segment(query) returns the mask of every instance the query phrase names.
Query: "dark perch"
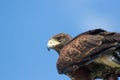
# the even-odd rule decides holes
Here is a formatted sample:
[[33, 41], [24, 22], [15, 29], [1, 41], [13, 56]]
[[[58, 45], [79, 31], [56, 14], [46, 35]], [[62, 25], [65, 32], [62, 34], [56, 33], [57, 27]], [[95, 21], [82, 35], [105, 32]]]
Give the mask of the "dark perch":
[[[90, 75], [90, 74], [87, 70], [83, 68], [80, 68], [77, 70], [73, 73], [72, 73], [68, 75], [72, 77], [72, 80], [93, 80]], [[103, 78], [103, 80], [118, 80], [118, 76], [116, 74], [110, 73], [111, 74], [106, 74]]]
[[104, 78], [104, 80], [118, 80], [118, 78], [116, 74], [114, 74], [110, 73], [112, 74], [107, 74]]
[[103, 73], [103, 77], [102, 75], [103, 79], [104, 80], [118, 80], [118, 75], [119, 77], [118, 73], [119, 75], [119, 69], [115, 68], [115, 69], [110, 68], [112, 69], [107, 69], [109, 70], [105, 72], [104, 70]]

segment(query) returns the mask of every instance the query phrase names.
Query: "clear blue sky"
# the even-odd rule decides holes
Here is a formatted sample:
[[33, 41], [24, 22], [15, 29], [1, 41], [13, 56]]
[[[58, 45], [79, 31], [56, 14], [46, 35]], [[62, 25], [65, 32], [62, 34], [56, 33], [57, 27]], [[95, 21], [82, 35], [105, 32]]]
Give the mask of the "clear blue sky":
[[67, 33], [73, 36], [75, 36], [82, 32], [92, 29], [99, 28], [108, 29], [106, 30], [120, 32], [120, 1], [118, 0], [0, 0], [0, 80], [68, 80], [70, 79], [66, 76], [58, 74], [56, 68], [56, 63], [58, 56], [56, 52], [52, 50], [51, 52], [47, 52], [47, 42], [49, 38], [55, 34], [63, 32]]

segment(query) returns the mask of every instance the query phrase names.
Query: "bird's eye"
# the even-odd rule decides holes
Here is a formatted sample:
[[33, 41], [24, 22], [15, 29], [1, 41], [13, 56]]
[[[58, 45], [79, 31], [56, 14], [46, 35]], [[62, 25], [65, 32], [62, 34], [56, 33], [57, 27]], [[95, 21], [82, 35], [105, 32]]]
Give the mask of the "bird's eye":
[[59, 40], [62, 38], [60, 37], [56, 38]]

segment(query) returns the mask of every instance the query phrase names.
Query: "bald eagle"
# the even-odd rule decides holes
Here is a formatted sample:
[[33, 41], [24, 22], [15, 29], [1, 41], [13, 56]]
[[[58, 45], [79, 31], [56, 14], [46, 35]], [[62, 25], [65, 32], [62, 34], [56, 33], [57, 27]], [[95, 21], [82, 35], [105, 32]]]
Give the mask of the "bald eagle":
[[[94, 29], [96, 30], [91, 30], [83, 33], [79, 35], [74, 38], [67, 34], [61, 33], [54, 36], [49, 40], [47, 46], [48, 46], [48, 50], [52, 49], [56, 50], [59, 55], [59, 57], [57, 63], [57, 68], [59, 73], [61, 74], [65, 74], [71, 77], [72, 80], [91, 80], [97, 76], [99, 75], [100, 77], [102, 76], [103, 78], [104, 73], [106, 73], [104, 77], [105, 79], [106, 80], [117, 80], [117, 75], [119, 74], [120, 70], [120, 52], [119, 54], [120, 46], [120, 35], [119, 33], [111, 32], [106, 31], [102, 29]], [[109, 73], [115, 74], [114, 75], [108, 74], [111, 75], [110, 77], [107, 76], [105, 76]], [[115, 76], [113, 77], [111, 79], [111, 76]], [[91, 76], [92, 74], [92, 77]], [[113, 78], [115, 79], [112, 79]]]

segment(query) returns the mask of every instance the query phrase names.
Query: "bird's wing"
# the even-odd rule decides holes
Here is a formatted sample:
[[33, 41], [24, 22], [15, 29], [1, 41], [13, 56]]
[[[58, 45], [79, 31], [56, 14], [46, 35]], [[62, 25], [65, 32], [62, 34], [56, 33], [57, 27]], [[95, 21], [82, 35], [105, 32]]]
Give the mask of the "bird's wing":
[[[105, 31], [101, 32], [102, 31], [95, 33], [97, 32], [93, 31], [91, 32], [90, 32], [80, 35], [75, 38], [61, 50], [59, 58], [57, 64], [57, 66], [59, 73], [64, 73], [76, 70], [78, 67], [78, 63], [79, 65], [80, 66], [90, 63], [90, 61], [94, 60], [95, 58], [99, 57], [99, 54], [100, 56], [102, 52], [102, 55], [113, 50], [113, 47], [118, 45], [118, 43], [120, 40], [120, 34], [114, 33], [110, 33]], [[95, 57], [93, 60], [92, 57]]]
[[120, 51], [120, 34], [118, 33], [113, 33], [105, 32], [107, 33], [103, 33], [100, 35], [104, 37], [102, 40], [102, 44], [100, 45], [89, 53], [89, 55], [88, 55], [83, 59], [82, 60], [79, 64], [79, 66], [84, 65], [86, 65], [92, 62], [93, 61], [95, 61], [93, 60], [104, 55], [105, 55], [109, 54], [107, 55], [112, 54], [116, 51]]

